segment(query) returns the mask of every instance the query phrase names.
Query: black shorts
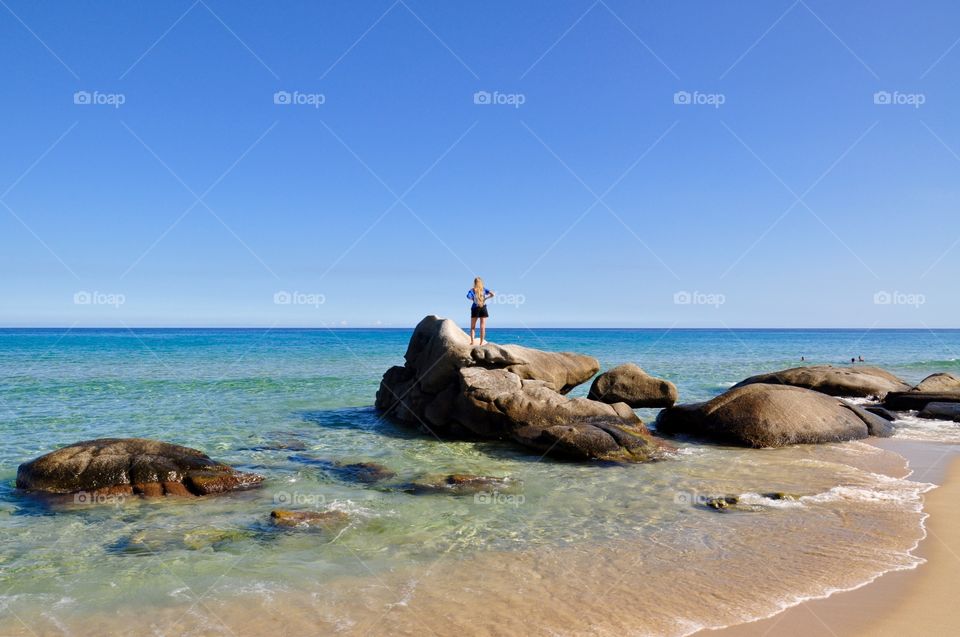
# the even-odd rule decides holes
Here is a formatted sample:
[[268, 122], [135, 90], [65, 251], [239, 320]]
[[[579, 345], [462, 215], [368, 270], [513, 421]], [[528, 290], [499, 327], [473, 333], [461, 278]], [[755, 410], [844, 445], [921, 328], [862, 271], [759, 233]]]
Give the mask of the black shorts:
[[488, 310], [486, 306], [479, 306], [473, 305], [471, 308], [471, 318], [489, 318]]

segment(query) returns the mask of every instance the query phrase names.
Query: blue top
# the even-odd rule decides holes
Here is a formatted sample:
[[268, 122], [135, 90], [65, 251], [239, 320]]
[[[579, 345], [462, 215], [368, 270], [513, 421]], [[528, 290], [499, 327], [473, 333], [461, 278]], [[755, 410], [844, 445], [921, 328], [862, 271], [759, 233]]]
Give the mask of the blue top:
[[[467, 293], [466, 297], [472, 301], [472, 309], [478, 306], [476, 302], [475, 294], [473, 289], [471, 288]], [[489, 296], [490, 292], [488, 288], [484, 288], [484, 297]]]

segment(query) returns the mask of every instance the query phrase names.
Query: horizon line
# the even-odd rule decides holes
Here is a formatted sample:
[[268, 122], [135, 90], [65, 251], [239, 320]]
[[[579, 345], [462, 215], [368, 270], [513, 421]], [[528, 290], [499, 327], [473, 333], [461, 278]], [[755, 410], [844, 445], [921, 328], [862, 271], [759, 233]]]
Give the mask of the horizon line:
[[[616, 326], [502, 325], [487, 330], [572, 330], [697, 331], [735, 331], [756, 330], [779, 331], [828, 331], [833, 330], [873, 332], [886, 331], [960, 331], [960, 327], [947, 327], [931, 326], [909, 327], [819, 326], [698, 326]], [[49, 326], [11, 325], [0, 325], [0, 331], [25, 330], [58, 330], [71, 331], [94, 330], [115, 330], [119, 331], [142, 330], [294, 330], [306, 331], [365, 330], [394, 331], [415, 329], [416, 324], [407, 326], [361, 325], [304, 326], [258, 325], [183, 325], [79, 326], [53, 325]]]

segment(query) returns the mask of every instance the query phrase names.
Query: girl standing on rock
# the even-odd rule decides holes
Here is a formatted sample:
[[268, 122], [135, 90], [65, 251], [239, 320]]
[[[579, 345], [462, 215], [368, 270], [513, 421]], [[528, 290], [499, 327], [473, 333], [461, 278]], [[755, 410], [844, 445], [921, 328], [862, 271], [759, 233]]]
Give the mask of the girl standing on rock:
[[483, 346], [485, 339], [485, 327], [488, 316], [488, 310], [486, 306], [486, 301], [490, 298], [494, 297], [495, 293], [484, 287], [483, 281], [479, 276], [474, 279], [473, 287], [468, 292], [466, 296], [472, 301], [471, 311], [470, 332], [471, 345], [474, 345], [474, 334], [478, 318], [480, 322], [480, 345]]

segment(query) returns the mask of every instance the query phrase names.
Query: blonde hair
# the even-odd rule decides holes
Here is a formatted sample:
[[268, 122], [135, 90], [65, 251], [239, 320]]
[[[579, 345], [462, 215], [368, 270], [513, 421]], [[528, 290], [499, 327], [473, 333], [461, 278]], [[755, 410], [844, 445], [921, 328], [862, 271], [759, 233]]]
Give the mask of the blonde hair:
[[474, 302], [479, 307], [484, 307], [486, 299], [484, 292], [484, 284], [482, 278], [478, 276], [474, 280], [473, 288], [474, 296]]

